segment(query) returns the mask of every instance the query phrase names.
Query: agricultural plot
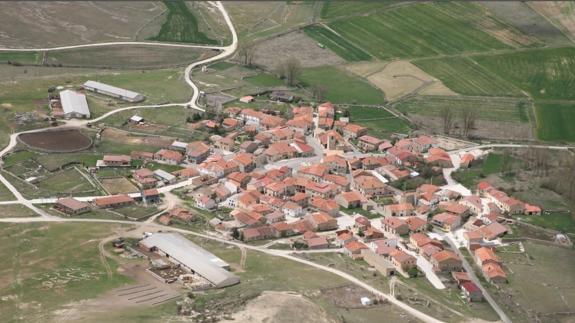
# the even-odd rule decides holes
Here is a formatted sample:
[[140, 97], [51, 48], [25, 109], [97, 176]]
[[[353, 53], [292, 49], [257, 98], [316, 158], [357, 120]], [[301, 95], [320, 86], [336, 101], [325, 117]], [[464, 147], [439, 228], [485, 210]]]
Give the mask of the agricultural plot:
[[149, 39], [152, 40], [171, 42], [197, 43], [206, 44], [212, 44], [217, 45], [218, 41], [208, 37], [199, 28], [198, 21], [195, 15], [190, 10], [185, 1], [165, 1], [163, 2], [167, 9], [167, 14], [166, 19], [162, 25], [159, 34]]
[[339, 37], [331, 31], [321, 25], [312, 25], [304, 28], [305, 34], [316, 40], [320, 44], [328, 48], [347, 61], [357, 61], [368, 60], [372, 57], [368, 53], [358, 48], [343, 38]]
[[79, 151], [87, 149], [92, 145], [92, 139], [88, 136], [77, 129], [67, 129], [63, 130], [46, 131], [20, 134], [17, 139], [32, 149], [48, 152], [60, 152], [62, 153]]
[[528, 2], [512, 1], [478, 1], [479, 4], [489, 9], [491, 14], [503, 22], [510, 25], [512, 28], [516, 29], [522, 33], [536, 38], [542, 42], [549, 45], [563, 45], [571, 43], [568, 38], [547, 19], [533, 10]]
[[484, 55], [473, 57], [473, 60], [480, 64], [483, 68], [498, 76], [501, 79], [507, 80], [528, 93], [536, 99], [555, 99], [570, 100], [575, 99], [575, 91], [571, 90], [575, 87], [575, 48], [557, 48], [553, 49], [545, 49], [496, 55]]
[[461, 57], [454, 57], [450, 58], [430, 59], [416, 60], [411, 62], [426, 72], [439, 79], [450, 89], [460, 94], [467, 95], [490, 96], [521, 96], [520, 90], [508, 82], [503, 78], [498, 76], [467, 58]]
[[[131, 280], [118, 273], [116, 261], [108, 259], [110, 267], [110, 277], [106, 273], [106, 268], [99, 256], [97, 245], [100, 240], [121, 227], [117, 225], [99, 224], [75, 224], [61, 223], [57, 224], [0, 224], [0, 254], [9, 255], [11, 260], [0, 263], [0, 296], [3, 300], [0, 304], [0, 321], [7, 322], [22, 320], [27, 322], [50, 321], [63, 305], [95, 297], [107, 291], [127, 283]], [[26, 311], [20, 308], [25, 303]], [[13, 277], [20, 277], [16, 282]]]
[[108, 194], [112, 195], [117, 194], [138, 192], [139, 190], [134, 184], [124, 177], [115, 177], [113, 178], [104, 178], [100, 179], [101, 184]]
[[[501, 42], [494, 37], [470, 24], [456, 12], [450, 12], [450, 4], [426, 3], [422, 3], [401, 7], [365, 17], [352, 17], [348, 19], [338, 20], [327, 25], [337, 33], [363, 50], [382, 60], [397, 57], [420, 57], [445, 54], [456, 54], [469, 51], [484, 51], [509, 48], [509, 46]], [[480, 10], [475, 7], [469, 7], [465, 10], [480, 14]]]
[[317, 68], [303, 69], [301, 74], [298, 78], [305, 87], [321, 86], [325, 88], [325, 100], [335, 103], [362, 104], [381, 104], [385, 101], [382, 92], [375, 88], [366, 81], [349, 74], [342, 70], [335, 67], [319, 67]]
[[388, 7], [393, 4], [397, 2], [389, 1], [334, 1], [328, 0], [324, 2], [321, 11], [321, 18], [327, 19], [338, 18], [355, 15], [369, 14], [375, 11], [387, 8]]
[[394, 107], [409, 115], [414, 114], [439, 117], [444, 109], [451, 109], [455, 115], [459, 115], [461, 110], [468, 109], [472, 109], [478, 113], [478, 119], [522, 123], [529, 122], [528, 115], [528, 110], [532, 109], [531, 105], [526, 99], [506, 98], [498, 98], [494, 97], [490, 98], [482, 97], [454, 96], [417, 96], [401, 102]]
[[382, 138], [389, 138], [394, 133], [407, 133], [412, 129], [407, 122], [395, 116], [386, 110], [378, 108], [351, 106], [348, 110], [350, 113], [350, 118], [351, 122], [356, 123], [368, 128], [368, 132], [370, 135]]
[[121, 214], [130, 219], [135, 220], [142, 220], [147, 218], [157, 213], [158, 211], [157, 207], [152, 206], [134, 205], [129, 205], [131, 206], [126, 206], [110, 210], [111, 212]]
[[8, 62], [26, 64], [36, 64], [40, 63], [40, 58], [41, 56], [39, 52], [0, 52], [0, 62]]
[[575, 103], [550, 103], [536, 102], [537, 134], [540, 139], [554, 141], [562, 141], [575, 142]]
[[574, 13], [575, 7], [573, 3], [568, 1], [540, 2], [529, 2], [528, 5], [557, 26], [563, 31], [565, 35], [573, 40], [575, 37], [575, 18]]
[[132, 45], [130, 46], [111, 46], [95, 48], [81, 48], [68, 50], [48, 52], [46, 54], [46, 64], [50, 64], [74, 67], [99, 68], [132, 69], [162, 68], [187, 65], [191, 62], [212, 56], [216, 53], [215, 51], [193, 48], [168, 47], [156, 46]]

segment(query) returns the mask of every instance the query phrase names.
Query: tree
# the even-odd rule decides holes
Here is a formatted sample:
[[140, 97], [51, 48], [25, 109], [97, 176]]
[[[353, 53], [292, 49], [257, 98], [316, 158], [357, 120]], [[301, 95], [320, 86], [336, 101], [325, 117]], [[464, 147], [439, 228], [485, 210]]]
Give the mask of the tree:
[[419, 274], [419, 269], [418, 271], [417, 267], [410, 267], [412, 268], [408, 269], [407, 274], [408, 272], [409, 277], [413, 278], [418, 276]]
[[238, 53], [239, 58], [242, 65], [250, 67], [252, 66], [253, 57], [255, 52], [255, 48], [253, 44], [248, 44], [246, 45], [240, 46]]
[[239, 228], [233, 228], [232, 231], [232, 237], [237, 240], [241, 239], [240, 238], [240, 233], [238, 229]]
[[311, 87], [312, 94], [316, 102], [323, 102], [327, 89], [324, 85], [318, 84], [320, 85], [316, 84]]
[[297, 84], [297, 78], [301, 71], [301, 65], [299, 60], [295, 58], [289, 58], [280, 65], [279, 72], [280, 76], [285, 80], [287, 86], [293, 86]]
[[462, 129], [462, 135], [467, 138], [469, 137], [470, 132], [475, 126], [475, 122], [477, 118], [477, 111], [473, 109], [467, 109], [462, 109], [461, 115]]
[[453, 126], [454, 119], [454, 115], [452, 109], [449, 107], [444, 107], [441, 112], [441, 116], [443, 124], [443, 133], [445, 134], [449, 134]]

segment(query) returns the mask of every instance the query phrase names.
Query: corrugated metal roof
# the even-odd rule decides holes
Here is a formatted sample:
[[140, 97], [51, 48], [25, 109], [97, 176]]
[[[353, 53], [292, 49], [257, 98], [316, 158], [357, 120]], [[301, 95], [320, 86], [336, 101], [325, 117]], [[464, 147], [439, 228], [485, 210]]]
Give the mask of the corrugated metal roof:
[[191, 269], [209, 281], [217, 287], [224, 287], [239, 283], [239, 277], [224, 269], [230, 266], [226, 262], [177, 233], [156, 233], [151, 236], [144, 239], [139, 243], [148, 248], [155, 247], [165, 253], [170, 257]]
[[65, 114], [74, 113], [82, 114], [89, 118], [90, 117], [90, 113], [87, 101], [85, 95], [71, 90], [64, 90], [59, 93], [62, 107]]
[[112, 94], [128, 98], [132, 100], [138, 100], [143, 98], [141, 94], [128, 90], [120, 88], [110, 85], [90, 80], [84, 83], [84, 88], [93, 88], [98, 90], [98, 91], [111, 93]]

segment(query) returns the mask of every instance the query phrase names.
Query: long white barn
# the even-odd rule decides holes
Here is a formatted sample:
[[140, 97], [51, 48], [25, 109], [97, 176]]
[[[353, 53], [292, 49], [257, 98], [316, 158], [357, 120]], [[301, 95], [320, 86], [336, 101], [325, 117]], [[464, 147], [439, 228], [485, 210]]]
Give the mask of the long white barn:
[[136, 102], [143, 101], [145, 97], [142, 94], [110, 85], [94, 81], [89, 80], [83, 84], [84, 89], [97, 93], [103, 94], [109, 96], [130, 102]]
[[87, 101], [85, 95], [72, 90], [62, 90], [59, 94], [63, 112], [65, 118], [90, 118], [90, 113]]

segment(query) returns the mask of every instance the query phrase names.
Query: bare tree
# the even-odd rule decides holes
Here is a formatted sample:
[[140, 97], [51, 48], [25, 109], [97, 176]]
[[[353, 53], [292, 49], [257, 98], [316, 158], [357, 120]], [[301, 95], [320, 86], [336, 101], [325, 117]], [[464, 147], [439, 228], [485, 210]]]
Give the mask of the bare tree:
[[252, 66], [253, 61], [253, 57], [255, 53], [255, 48], [253, 44], [247, 44], [242, 46], [241, 46], [239, 50], [238, 51], [238, 55], [241, 64], [248, 67]]
[[327, 89], [324, 85], [318, 85], [316, 84], [311, 87], [312, 94], [316, 102], [323, 102]]
[[301, 65], [299, 60], [295, 58], [289, 58], [280, 65], [279, 72], [280, 76], [283, 78], [288, 86], [294, 86], [297, 82], [297, 78], [301, 71]]
[[443, 124], [443, 130], [444, 134], [449, 134], [453, 126], [454, 120], [454, 114], [451, 108], [449, 107], [444, 107], [441, 112], [441, 116]]
[[462, 127], [462, 133], [464, 137], [468, 138], [471, 130], [475, 127], [475, 123], [477, 118], [477, 111], [473, 109], [465, 108], [467, 109], [462, 109], [461, 115]]

